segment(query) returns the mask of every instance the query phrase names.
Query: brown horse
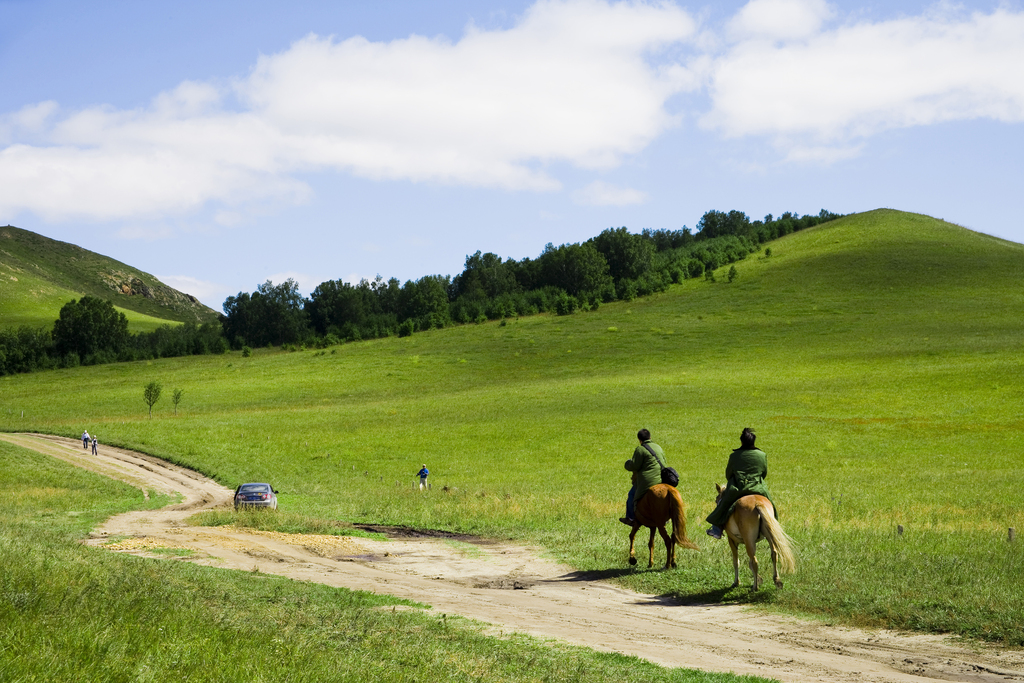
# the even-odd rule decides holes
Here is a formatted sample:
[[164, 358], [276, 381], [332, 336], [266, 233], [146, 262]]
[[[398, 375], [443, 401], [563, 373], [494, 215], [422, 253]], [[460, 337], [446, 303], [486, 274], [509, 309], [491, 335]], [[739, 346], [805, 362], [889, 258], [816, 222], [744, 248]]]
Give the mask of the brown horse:
[[[655, 529], [659, 532], [666, 545], [666, 569], [676, 567], [675, 551], [676, 545], [695, 550], [700, 550], [686, 535], [686, 505], [675, 488], [666, 484], [657, 484], [649, 489], [636, 504], [635, 520], [630, 533], [629, 565], [637, 564], [634, 546], [634, 540], [638, 530], [642, 527], [650, 528], [649, 551], [649, 567], [653, 567], [653, 553]], [[670, 519], [674, 530], [672, 536], [667, 535], [665, 526]]]
[[[772, 503], [765, 497], [753, 494], [744, 496], [737, 501], [724, 529], [732, 552], [735, 578], [733, 588], [739, 586], [738, 544], [743, 543], [748, 555], [749, 565], [754, 577], [753, 591], [757, 591], [761, 583], [755, 551], [757, 542], [762, 539], [767, 539], [770, 547], [773, 567], [773, 579], [777, 588], [783, 588], [783, 583], [779, 578], [780, 573], [787, 574], [795, 572], [796, 566], [791, 538], [785, 533], [775, 517]], [[717, 483], [718, 497], [716, 501], [720, 500], [725, 488]]]

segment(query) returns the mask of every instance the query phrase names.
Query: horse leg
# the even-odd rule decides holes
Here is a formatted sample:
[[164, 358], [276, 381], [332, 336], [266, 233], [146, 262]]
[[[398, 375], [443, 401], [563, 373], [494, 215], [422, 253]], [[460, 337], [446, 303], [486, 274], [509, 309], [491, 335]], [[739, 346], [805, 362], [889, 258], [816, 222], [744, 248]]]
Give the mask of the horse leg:
[[632, 527], [629, 537], [630, 544], [629, 551], [629, 561], [628, 559], [630, 565], [636, 565], [637, 561], [635, 554], [635, 549], [634, 542], [636, 534], [640, 527], [636, 525]]
[[[665, 570], [675, 566], [674, 551], [673, 542], [664, 525], [659, 527], [658, 526], [658, 531], [666, 546], [666, 561]], [[652, 535], [652, 545], [653, 543], [653, 533]]]
[[655, 528], [651, 526], [650, 530], [649, 545], [649, 568], [653, 568], [653, 551], [655, 535]]
[[[749, 559], [749, 565], [754, 577], [753, 591], [758, 591], [761, 582], [759, 577], [758, 566], [758, 562], [756, 558], [756, 545], [757, 541], [756, 534], [760, 531], [756, 529], [753, 534], [747, 533], [743, 539]], [[754, 536], [753, 540], [750, 535]]]
[[[779, 589], [783, 588], [783, 582], [779, 579], [778, 562], [778, 551], [770, 533], [765, 533], [766, 529], [761, 528], [761, 536], [767, 539], [770, 548], [773, 571], [773, 580], [777, 588]], [[764, 519], [760, 524], [765, 525]]]
[[728, 539], [732, 555], [734, 571], [734, 582], [730, 588], [735, 588], [739, 586], [738, 550], [738, 545], [735, 539], [730, 535]]

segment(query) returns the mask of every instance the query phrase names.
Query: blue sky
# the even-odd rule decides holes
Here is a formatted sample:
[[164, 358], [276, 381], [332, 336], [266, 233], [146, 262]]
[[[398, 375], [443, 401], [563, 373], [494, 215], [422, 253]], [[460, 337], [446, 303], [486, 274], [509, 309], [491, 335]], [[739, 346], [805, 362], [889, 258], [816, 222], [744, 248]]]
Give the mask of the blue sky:
[[0, 1], [0, 224], [12, 224], [107, 255], [140, 268], [220, 309], [225, 297], [293, 276], [306, 294], [324, 280], [457, 274], [475, 250], [518, 259], [537, 256], [545, 245], [584, 241], [608, 227], [692, 229], [705, 211], [738, 209], [755, 218], [783, 213], [856, 212], [885, 207], [924, 213], [1016, 242], [1024, 242], [1024, 219], [1016, 201], [1024, 185], [1024, 10], [1020, 2], [827, 2], [823, 0], [752, 0], [748, 2], [461, 1], [235, 2]]

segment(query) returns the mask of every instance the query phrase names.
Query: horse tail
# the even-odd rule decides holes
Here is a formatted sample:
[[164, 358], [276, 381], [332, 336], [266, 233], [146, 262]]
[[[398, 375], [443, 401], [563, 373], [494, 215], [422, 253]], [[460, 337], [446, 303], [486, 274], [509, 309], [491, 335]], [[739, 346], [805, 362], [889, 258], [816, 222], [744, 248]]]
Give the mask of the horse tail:
[[673, 539], [676, 545], [685, 548], [696, 550], [701, 550], [698, 546], [686, 536], [686, 505], [678, 491], [673, 487], [668, 487], [668, 493], [670, 497], [670, 508], [673, 527]]
[[761, 519], [761, 529], [763, 534], [777, 553], [777, 565], [780, 574], [790, 574], [796, 572], [796, 563], [793, 540], [784, 531], [774, 515], [773, 510], [769, 509], [764, 501], [757, 501], [756, 507]]

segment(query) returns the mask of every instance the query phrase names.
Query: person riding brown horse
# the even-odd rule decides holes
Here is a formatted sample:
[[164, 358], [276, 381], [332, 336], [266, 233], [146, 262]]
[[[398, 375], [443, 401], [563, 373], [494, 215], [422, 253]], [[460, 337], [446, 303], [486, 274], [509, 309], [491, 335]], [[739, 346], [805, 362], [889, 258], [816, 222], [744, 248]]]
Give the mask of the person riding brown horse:
[[[651, 487], [641, 499], [636, 503], [635, 516], [630, 534], [629, 565], [636, 565], [634, 539], [639, 529], [645, 526], [650, 529], [649, 548], [649, 567], [653, 567], [653, 553], [655, 529], [659, 532], [666, 546], [666, 569], [677, 567], [675, 552], [677, 547], [700, 550], [686, 535], [686, 505], [675, 487], [660, 483]], [[666, 531], [666, 523], [672, 521], [673, 532], [670, 537]]]
[[622, 517], [619, 521], [632, 527], [635, 519], [635, 507], [651, 487], [661, 483], [661, 469], [667, 466], [663, 449], [651, 440], [650, 432], [645, 428], [638, 430], [637, 437], [640, 443], [635, 449], [631, 459], [624, 462], [624, 468], [632, 473], [632, 486], [627, 497], [626, 516]]

